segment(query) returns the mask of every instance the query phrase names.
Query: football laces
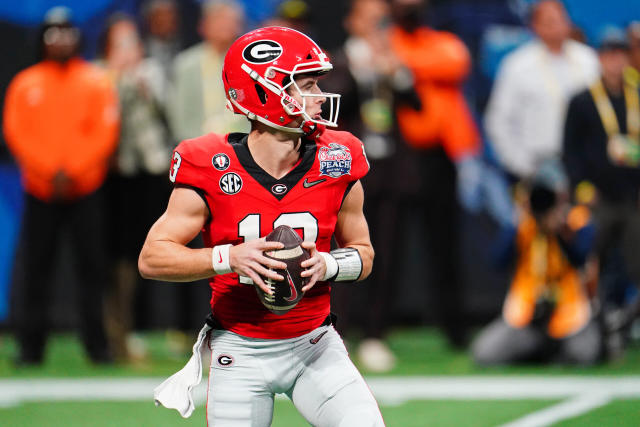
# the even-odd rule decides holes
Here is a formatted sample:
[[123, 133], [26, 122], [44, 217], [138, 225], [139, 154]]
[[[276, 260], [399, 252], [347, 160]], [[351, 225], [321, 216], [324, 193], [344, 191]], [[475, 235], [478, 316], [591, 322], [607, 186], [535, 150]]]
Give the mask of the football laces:
[[[271, 291], [275, 293], [275, 282], [272, 278], [267, 278], [267, 279], [263, 281], [268, 285]], [[264, 297], [267, 302], [271, 303], [275, 302], [275, 295], [271, 295], [267, 293], [266, 292]]]

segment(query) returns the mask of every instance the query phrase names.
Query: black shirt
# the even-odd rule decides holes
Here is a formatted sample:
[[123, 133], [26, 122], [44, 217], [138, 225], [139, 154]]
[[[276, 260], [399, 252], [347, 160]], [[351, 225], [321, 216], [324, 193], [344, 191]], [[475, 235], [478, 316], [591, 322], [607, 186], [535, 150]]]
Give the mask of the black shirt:
[[[640, 187], [640, 168], [624, 167], [612, 163], [607, 152], [607, 144], [608, 138], [590, 91], [588, 89], [572, 97], [570, 101], [565, 122], [563, 160], [573, 189], [580, 181], [587, 180], [593, 183], [597, 189], [601, 198], [614, 203], [623, 202], [637, 203]], [[616, 115], [621, 134], [627, 132], [627, 116], [625, 100], [623, 94], [615, 95], [606, 91]]]

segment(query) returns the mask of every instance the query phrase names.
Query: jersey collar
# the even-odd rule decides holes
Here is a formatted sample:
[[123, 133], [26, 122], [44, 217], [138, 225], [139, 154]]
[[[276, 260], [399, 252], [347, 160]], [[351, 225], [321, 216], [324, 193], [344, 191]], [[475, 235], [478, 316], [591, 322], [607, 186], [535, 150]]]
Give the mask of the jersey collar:
[[257, 164], [251, 154], [247, 144], [248, 138], [248, 134], [242, 133], [230, 133], [227, 138], [228, 141], [233, 148], [238, 159], [243, 168], [263, 187], [278, 200], [282, 200], [291, 190], [305, 175], [311, 168], [315, 160], [316, 148], [316, 144], [312, 141], [302, 141], [301, 148], [301, 161], [288, 173], [284, 177], [277, 179], [270, 175]]

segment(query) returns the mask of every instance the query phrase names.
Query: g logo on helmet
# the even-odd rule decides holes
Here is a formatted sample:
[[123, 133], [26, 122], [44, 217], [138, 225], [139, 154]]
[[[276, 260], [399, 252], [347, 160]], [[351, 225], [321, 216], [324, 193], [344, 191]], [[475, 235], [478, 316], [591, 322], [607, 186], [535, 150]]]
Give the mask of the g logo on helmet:
[[279, 43], [271, 40], [259, 40], [247, 45], [244, 49], [242, 55], [244, 59], [248, 62], [256, 64], [262, 64], [274, 61], [281, 56], [283, 49]]

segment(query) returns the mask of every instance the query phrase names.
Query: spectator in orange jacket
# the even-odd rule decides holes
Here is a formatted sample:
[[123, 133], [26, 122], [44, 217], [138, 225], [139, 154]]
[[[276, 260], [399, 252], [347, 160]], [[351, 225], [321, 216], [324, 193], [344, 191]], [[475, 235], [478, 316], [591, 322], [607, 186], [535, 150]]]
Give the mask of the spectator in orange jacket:
[[430, 149], [442, 147], [449, 158], [455, 161], [467, 156], [474, 154], [478, 151], [480, 138], [476, 125], [471, 115], [462, 91], [462, 86], [469, 74], [471, 65], [470, 54], [461, 40], [453, 34], [421, 26], [412, 27], [419, 23], [411, 21], [420, 17], [421, 0], [394, 0], [398, 7], [394, 9], [396, 13], [396, 25], [391, 34], [393, 46], [396, 53], [413, 73], [415, 88], [420, 98], [421, 108], [417, 109], [407, 105], [399, 107], [397, 113], [400, 128], [407, 143], [416, 149]]
[[415, 149], [420, 162], [421, 178], [421, 196], [425, 210], [424, 224], [431, 250], [429, 267], [432, 286], [436, 320], [444, 330], [453, 346], [459, 346], [465, 343], [465, 326], [462, 321], [462, 296], [457, 275], [457, 214], [456, 187], [465, 205], [472, 202], [480, 174], [480, 164], [476, 157], [479, 148], [480, 136], [464, 97], [461, 87], [470, 70], [470, 56], [466, 47], [455, 35], [430, 29], [421, 24], [425, 5], [422, 0], [391, 0], [393, 24], [390, 36], [394, 52], [413, 74], [414, 84], [419, 100], [399, 105], [396, 112], [400, 132], [407, 144]]
[[57, 7], [47, 12], [39, 37], [42, 61], [18, 74], [8, 87], [4, 112], [4, 131], [8, 146], [20, 167], [26, 198], [26, 204], [23, 222], [24, 285], [19, 300], [17, 335], [21, 351], [19, 361], [25, 364], [36, 364], [42, 362], [49, 324], [47, 311], [50, 300], [50, 283], [56, 244], [63, 228], [67, 228], [72, 237], [75, 261], [80, 281], [78, 302], [81, 319], [82, 337], [89, 356], [95, 362], [105, 362], [111, 360], [105, 338], [102, 310], [102, 294], [106, 277], [106, 263], [103, 195], [101, 189], [107, 170], [109, 159], [116, 146], [118, 130], [118, 115], [117, 98], [108, 78], [102, 71], [76, 56], [80, 35], [78, 29], [71, 24], [69, 9]]

